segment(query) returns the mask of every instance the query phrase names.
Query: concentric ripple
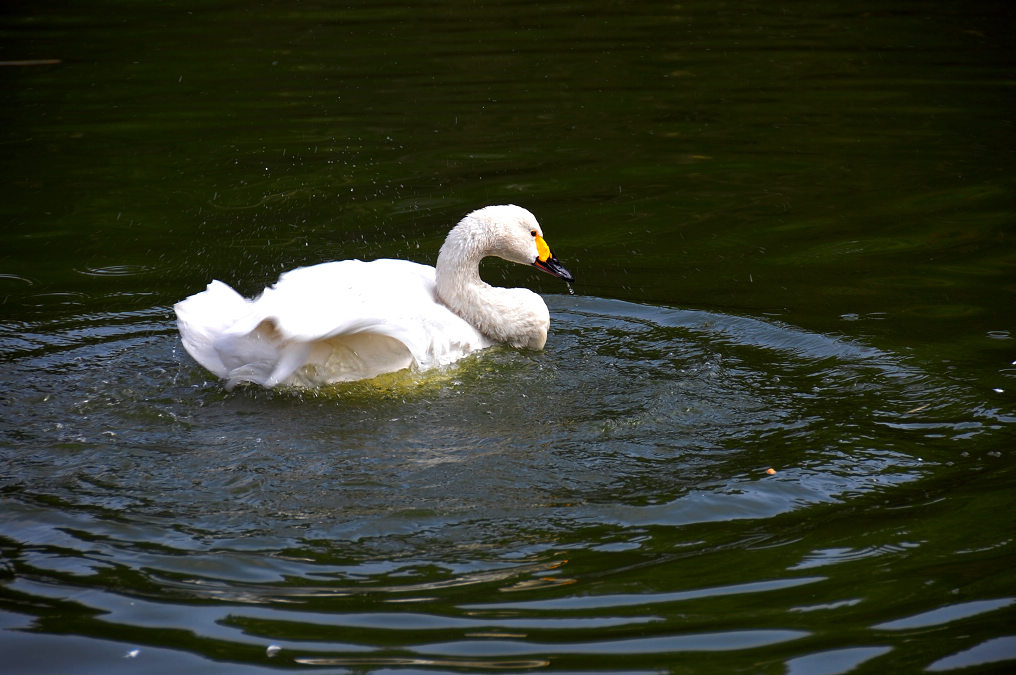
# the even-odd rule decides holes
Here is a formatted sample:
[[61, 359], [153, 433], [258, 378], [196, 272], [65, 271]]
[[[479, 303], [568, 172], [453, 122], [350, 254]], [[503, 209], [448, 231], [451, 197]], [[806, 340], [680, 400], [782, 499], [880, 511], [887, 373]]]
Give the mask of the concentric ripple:
[[[182, 636], [205, 659], [252, 666], [495, 670], [604, 667], [644, 671], [709, 655], [719, 665], [745, 651], [800, 671], [821, 650], [853, 662], [893, 656], [882, 644], [895, 624], [872, 621], [870, 637], [832, 641], [814, 617], [865, 612], [872, 600], [842, 594], [840, 575], [912, 556], [923, 540], [895, 521], [846, 547], [820, 525], [909, 494], [912, 485], [934, 484], [957, 438], [996, 433], [992, 410], [956, 385], [872, 347], [759, 319], [578, 297], [553, 297], [551, 341], [542, 354], [495, 348], [442, 371], [406, 375], [319, 392], [240, 390], [228, 394], [180, 350], [167, 308], [0, 326], [4, 400], [0, 537], [6, 568], [0, 615], [15, 632], [90, 635], [113, 665], [133, 648], [152, 665], [176, 663], [172, 645]], [[1009, 611], [1011, 601], [988, 598], [965, 615]], [[2, 639], [21, 658], [33, 642]], [[909, 515], [909, 496], [898, 506]]]

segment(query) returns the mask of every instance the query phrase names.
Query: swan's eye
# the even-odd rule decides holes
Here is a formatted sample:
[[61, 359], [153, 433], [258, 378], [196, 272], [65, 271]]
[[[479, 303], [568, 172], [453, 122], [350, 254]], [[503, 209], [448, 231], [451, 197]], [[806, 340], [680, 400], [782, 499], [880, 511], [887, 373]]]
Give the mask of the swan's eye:
[[535, 237], [537, 236], [537, 232], [536, 230], [532, 230], [531, 232], [531, 236]]

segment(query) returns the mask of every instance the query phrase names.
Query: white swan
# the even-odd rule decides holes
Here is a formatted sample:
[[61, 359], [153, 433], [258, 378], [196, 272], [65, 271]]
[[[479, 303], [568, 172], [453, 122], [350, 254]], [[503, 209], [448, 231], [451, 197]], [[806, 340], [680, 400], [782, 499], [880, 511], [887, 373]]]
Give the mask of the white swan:
[[245, 299], [223, 282], [213, 280], [206, 289], [174, 305], [184, 348], [197, 362], [225, 381], [227, 389], [246, 381], [265, 386], [310, 386], [369, 378], [410, 367], [422, 369], [453, 362], [467, 354], [499, 342], [522, 348], [543, 349], [549, 326], [549, 310], [540, 296], [527, 289], [493, 287], [480, 280], [479, 260], [490, 255], [535, 267], [570, 282], [573, 277], [554, 257], [533, 214], [517, 205], [489, 206], [468, 214], [451, 230], [439, 253], [436, 268], [403, 260], [384, 259], [367, 262], [352, 259], [290, 270], [254, 300]]

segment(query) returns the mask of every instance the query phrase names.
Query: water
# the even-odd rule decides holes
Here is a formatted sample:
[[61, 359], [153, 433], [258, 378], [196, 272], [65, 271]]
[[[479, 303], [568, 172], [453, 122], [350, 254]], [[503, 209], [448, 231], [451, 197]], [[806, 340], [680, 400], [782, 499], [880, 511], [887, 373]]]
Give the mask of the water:
[[[1014, 545], [1014, 204], [1011, 10], [1005, 2], [768, 6], [706, 3], [574, 6], [562, 3], [428, 6], [282, 4], [137, 7], [111, 2], [83, 9], [12, 5], [0, 23], [0, 76], [4, 89], [0, 255], [0, 647], [4, 672], [561, 671], [822, 673], [1008, 670], [1016, 659]], [[495, 347], [444, 370], [306, 392], [222, 389], [181, 350], [170, 306], [216, 277], [252, 294], [291, 266], [347, 257], [403, 257], [431, 263], [448, 227], [470, 208], [506, 201], [531, 208], [575, 281], [573, 294], [556, 280], [494, 260], [483, 265], [486, 279], [541, 290], [553, 316], [547, 348], [539, 354]]]

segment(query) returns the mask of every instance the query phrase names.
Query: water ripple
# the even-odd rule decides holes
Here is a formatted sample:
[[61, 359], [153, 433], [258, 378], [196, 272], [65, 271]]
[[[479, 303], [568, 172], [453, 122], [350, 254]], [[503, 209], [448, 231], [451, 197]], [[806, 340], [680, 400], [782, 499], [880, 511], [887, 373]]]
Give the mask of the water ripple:
[[[130, 625], [138, 659], [158, 653], [172, 632], [185, 625], [209, 653], [225, 648], [236, 662], [351, 668], [419, 668], [485, 670], [600, 667], [652, 671], [663, 654], [669, 663], [752, 650], [753, 657], [801, 673], [822, 663], [857, 664], [898, 655], [881, 645], [894, 634], [1012, 611], [1010, 598], [920, 605], [908, 617], [842, 585], [861, 568], [874, 576], [930, 545], [909, 519], [913, 513], [936, 509], [935, 480], [956, 459], [956, 445], [999, 432], [1009, 419], [990, 403], [894, 353], [773, 322], [716, 313], [659, 308], [578, 296], [550, 297], [555, 327], [545, 352], [490, 349], [446, 370], [315, 392], [224, 390], [181, 351], [168, 307], [0, 324], [2, 417], [0, 543], [7, 564], [0, 602], [31, 613], [43, 631], [60, 601], [82, 614], [83, 633], [114, 636]], [[989, 569], [1000, 564], [1012, 543], [967, 538], [953, 548]], [[862, 634], [842, 637], [817, 628], [821, 616], [883, 618]], [[826, 531], [825, 519], [847, 511], [897, 519], [894, 527], [868, 528], [849, 519]], [[993, 459], [973, 452], [974, 464]]]

